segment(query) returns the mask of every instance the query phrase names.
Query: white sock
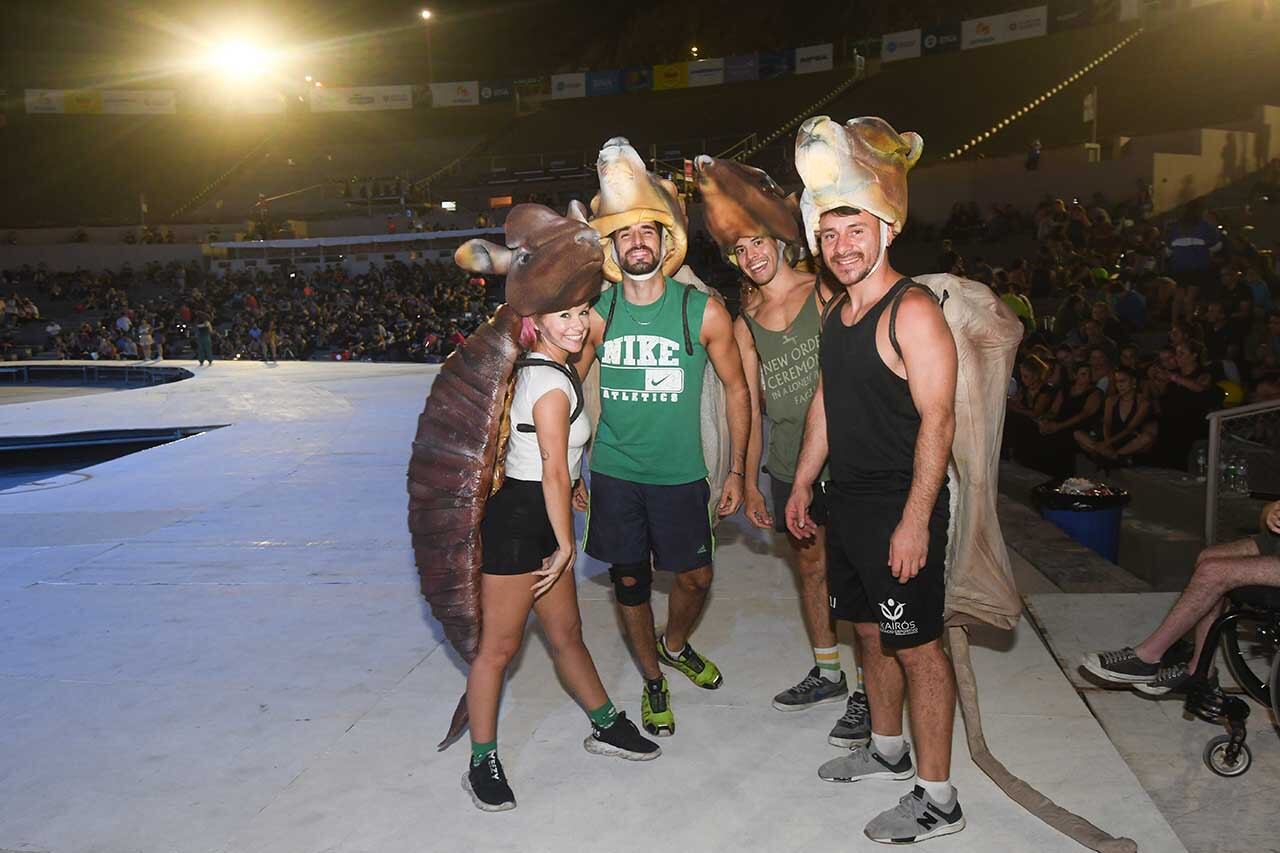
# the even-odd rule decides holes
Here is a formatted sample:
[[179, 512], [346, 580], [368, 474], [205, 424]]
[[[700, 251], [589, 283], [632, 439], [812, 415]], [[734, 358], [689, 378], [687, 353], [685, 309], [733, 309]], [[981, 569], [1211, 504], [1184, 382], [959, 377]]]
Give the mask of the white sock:
[[830, 682], [839, 683], [842, 673], [839, 657], [839, 650], [837, 646], [825, 648], [813, 647], [815, 663], [821, 675]]
[[663, 646], [667, 653], [672, 657], [679, 657], [683, 652], [686, 646], [681, 646], [680, 650], [672, 650], [664, 634], [662, 640]]
[[876, 751], [883, 757], [891, 762], [897, 762], [908, 748], [903, 735], [892, 736], [878, 734], [873, 731], [871, 735], [872, 743]]
[[917, 777], [917, 784], [922, 787], [932, 800], [939, 805], [945, 807], [953, 802], [955, 791], [948, 779], [936, 782], [926, 780], [921, 777]]

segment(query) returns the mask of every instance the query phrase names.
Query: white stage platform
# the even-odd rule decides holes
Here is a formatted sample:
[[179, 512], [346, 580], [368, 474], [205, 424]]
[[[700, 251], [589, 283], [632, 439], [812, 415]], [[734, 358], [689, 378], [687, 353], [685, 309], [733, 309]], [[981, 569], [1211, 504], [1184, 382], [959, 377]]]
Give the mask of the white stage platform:
[[[584, 753], [585, 717], [560, 688], [536, 631], [510, 676], [499, 732], [500, 750], [520, 804], [513, 813], [478, 813], [458, 783], [468, 758], [465, 742], [436, 753], [465, 676], [418, 595], [406, 524], [405, 473], [411, 436], [434, 370], [410, 365], [219, 362], [188, 380], [152, 388], [0, 406], [0, 437], [104, 429], [229, 424], [224, 428], [0, 494], [0, 850], [58, 853], [320, 853], [396, 853], [400, 851], [871, 850], [861, 826], [908, 789], [907, 783], [827, 784], [816, 777], [817, 765], [838, 753], [824, 741], [839, 707], [789, 715], [771, 709], [771, 695], [798, 680], [811, 664], [789, 569], [763, 534], [734, 519], [720, 528], [716, 586], [694, 642], [726, 672], [722, 690], [702, 692], [677, 675], [671, 680], [679, 730], [656, 762], [636, 765]], [[1180, 851], [1182, 845], [1033, 631], [1025, 624], [1012, 634], [975, 637], [974, 655], [989, 742], [996, 756], [1051, 798], [1147, 851]], [[964, 833], [925, 843], [938, 851], [1081, 851], [1008, 800], [972, 765], [958, 730], [954, 775], [969, 822]], [[578, 568], [586, 639], [614, 701], [637, 718], [640, 680], [623, 647], [601, 566], [583, 558]]]

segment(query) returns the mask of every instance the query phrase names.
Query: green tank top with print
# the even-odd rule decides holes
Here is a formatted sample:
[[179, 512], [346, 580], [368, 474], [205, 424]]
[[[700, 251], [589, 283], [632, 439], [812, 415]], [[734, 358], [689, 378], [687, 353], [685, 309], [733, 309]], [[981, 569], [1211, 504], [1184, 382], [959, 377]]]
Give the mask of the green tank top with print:
[[591, 472], [633, 482], [656, 485], [675, 485], [697, 481], [708, 476], [701, 441], [701, 394], [707, 354], [699, 339], [708, 296], [694, 289], [687, 295], [688, 340], [693, 353], [686, 349], [685, 320], [686, 286], [667, 276], [663, 295], [650, 305], [636, 306], [626, 301], [621, 284], [604, 294], [595, 308], [603, 315], [613, 314], [597, 353], [599, 365], [600, 417], [591, 457]]
[[[787, 330], [774, 331], [764, 328], [743, 311], [759, 357], [761, 386], [770, 428], [766, 459], [766, 467], [771, 477], [789, 483], [794, 481], [808, 407], [815, 391], [819, 374], [819, 360], [821, 316], [814, 299], [810, 295]], [[818, 481], [826, 481], [829, 477], [825, 464]]]

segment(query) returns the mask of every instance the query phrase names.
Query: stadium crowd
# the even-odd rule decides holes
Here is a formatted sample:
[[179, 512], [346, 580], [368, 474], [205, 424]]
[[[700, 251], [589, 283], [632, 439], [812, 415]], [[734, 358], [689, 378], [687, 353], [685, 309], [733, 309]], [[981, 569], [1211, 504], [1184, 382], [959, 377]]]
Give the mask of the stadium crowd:
[[185, 357], [196, 350], [198, 330], [205, 323], [214, 359], [300, 359], [323, 358], [378, 361], [434, 361], [442, 359], [487, 317], [493, 301], [482, 276], [469, 277], [450, 266], [432, 263], [388, 264], [354, 277], [337, 268], [313, 273], [234, 273], [222, 278], [205, 275], [198, 265], [173, 264], [132, 270], [51, 274], [32, 268], [0, 273], [0, 291], [21, 287], [49, 305], [43, 337], [24, 347], [18, 336], [22, 323], [7, 321], [0, 333], [0, 357], [15, 357], [32, 349], [53, 358], [138, 359]]

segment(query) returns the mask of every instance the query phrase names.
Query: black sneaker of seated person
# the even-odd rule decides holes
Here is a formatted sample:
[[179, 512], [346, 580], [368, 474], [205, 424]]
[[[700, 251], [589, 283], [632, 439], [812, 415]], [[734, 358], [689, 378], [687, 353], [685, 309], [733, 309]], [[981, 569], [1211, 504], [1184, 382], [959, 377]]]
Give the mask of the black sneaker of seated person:
[[657, 743], [641, 735], [636, 725], [627, 718], [625, 712], [619, 712], [612, 724], [605, 728], [592, 725], [592, 732], [584, 741], [584, 749], [594, 754], [619, 757], [634, 761], [647, 761], [657, 758], [661, 753], [661, 748]]

